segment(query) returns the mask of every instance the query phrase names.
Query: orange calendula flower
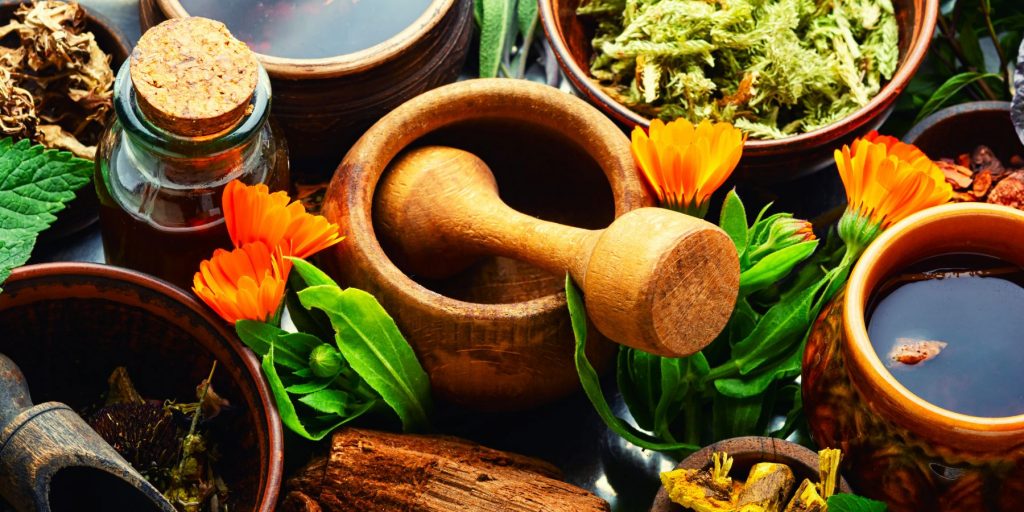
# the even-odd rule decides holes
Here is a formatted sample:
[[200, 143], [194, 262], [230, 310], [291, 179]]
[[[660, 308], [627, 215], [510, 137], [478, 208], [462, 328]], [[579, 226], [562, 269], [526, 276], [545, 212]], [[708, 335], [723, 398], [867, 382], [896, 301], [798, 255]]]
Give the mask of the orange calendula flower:
[[229, 234], [236, 247], [251, 242], [260, 241], [272, 248], [280, 247], [285, 255], [300, 258], [306, 258], [341, 241], [338, 226], [327, 221], [324, 217], [308, 213], [300, 201], [291, 202], [286, 192], [270, 193], [266, 185], [247, 186], [236, 180], [228, 184], [224, 191], [223, 202], [224, 216]]
[[285, 260], [280, 249], [273, 252], [262, 242], [252, 242], [232, 251], [218, 249], [210, 260], [203, 260], [194, 278], [193, 291], [220, 316], [232, 324], [242, 319], [268, 321], [275, 316], [283, 298], [290, 262]]
[[725, 182], [739, 162], [746, 137], [742, 131], [727, 123], [712, 123], [706, 120], [695, 126], [686, 119], [678, 119], [667, 124], [659, 120], [652, 120], [648, 134], [638, 126], [632, 133], [632, 153], [644, 176], [657, 196], [662, 206], [700, 217], [706, 214], [709, 199], [713, 192]]
[[835, 159], [847, 194], [848, 208], [840, 222], [839, 232], [846, 244], [858, 254], [884, 229], [910, 215], [926, 208], [946, 203], [952, 195], [952, 190], [938, 166], [915, 146], [903, 143], [891, 137], [881, 136], [873, 133], [835, 152]]

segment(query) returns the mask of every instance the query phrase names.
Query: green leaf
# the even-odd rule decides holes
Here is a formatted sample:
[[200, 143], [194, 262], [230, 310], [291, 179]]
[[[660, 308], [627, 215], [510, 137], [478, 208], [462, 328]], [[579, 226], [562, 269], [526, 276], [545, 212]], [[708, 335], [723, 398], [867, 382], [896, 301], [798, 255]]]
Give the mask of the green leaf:
[[798, 424], [803, 420], [802, 391], [799, 385], [793, 384], [783, 389], [784, 392], [786, 388], [791, 388], [794, 396], [793, 400], [793, 404], [790, 410], [786, 415], [786, 419], [782, 427], [778, 430], [770, 433], [770, 436], [782, 439], [788, 438], [792, 433], [796, 431], [799, 426]]
[[887, 506], [885, 503], [856, 495], [840, 493], [832, 496], [827, 499], [827, 508], [829, 512], [886, 512]]
[[317, 411], [328, 414], [344, 415], [347, 409], [350, 398], [348, 394], [341, 390], [329, 389], [323, 389], [303, 396], [298, 400]]
[[297, 271], [289, 273], [285, 299], [285, 303], [292, 321], [299, 332], [303, 332], [313, 335], [322, 340], [329, 340], [333, 339], [334, 332], [329, 320], [326, 315], [319, 311], [311, 311], [304, 308], [298, 298], [297, 293], [309, 286]]
[[275, 326], [263, 322], [248, 320], [239, 320], [236, 324], [235, 329], [239, 337], [248, 347], [261, 356], [265, 356], [272, 346], [276, 345], [277, 363], [292, 370], [300, 370], [309, 367], [309, 353], [322, 342], [319, 338], [305, 333], [289, 333]]
[[793, 296], [773, 305], [761, 319], [749, 336], [735, 345], [733, 351], [734, 363], [743, 375], [749, 374], [764, 363], [783, 354], [802, 338], [812, 319], [811, 309], [819, 291], [829, 282], [825, 277], [814, 286], [801, 290]]
[[741, 274], [740, 279], [740, 296], [745, 297], [753, 293], [768, 287], [788, 276], [797, 265], [808, 258], [814, 252], [818, 245], [818, 240], [810, 240], [786, 247], [768, 254], [760, 259], [755, 265]]
[[658, 399], [657, 398], [660, 388], [660, 364], [657, 356], [625, 346], [620, 346], [617, 367], [617, 384], [624, 401], [637, 424], [641, 428], [650, 431], [654, 430], [654, 414]]
[[518, 27], [521, 34], [525, 34], [532, 33], [535, 29], [538, 18], [538, 0], [518, 0], [516, 8]]
[[984, 73], [971, 71], [958, 74], [950, 78], [937, 89], [934, 92], [919, 112], [914, 124], [921, 121], [942, 107], [964, 88], [980, 80], [991, 79], [1001, 79], [1001, 75], [990, 73]]
[[585, 354], [587, 332], [585, 308], [579, 291], [573, 283], [571, 277], [566, 275], [566, 293], [571, 322], [576, 342], [574, 357], [576, 368], [586, 395], [606, 425], [617, 434], [629, 442], [642, 448], [658, 451], [669, 451], [692, 452], [698, 450], [698, 446], [685, 443], [661, 443], [654, 440], [649, 436], [639, 431], [620, 418], [614, 415], [602, 392], [598, 375], [587, 359]]
[[788, 379], [800, 374], [803, 350], [793, 350], [791, 354], [782, 361], [778, 365], [760, 369], [757, 373], [739, 378], [722, 378], [714, 381], [715, 388], [724, 395], [736, 398], [743, 398], [759, 396], [774, 382], [784, 379]]
[[483, 0], [473, 0], [473, 4], [474, 12], [473, 12], [475, 24], [479, 27], [482, 25], [483, 11]]
[[40, 145], [34, 145], [26, 138], [14, 144], [10, 138], [0, 139], [0, 285], [5, 281], [13, 269], [26, 263], [31, 255], [38, 234], [48, 228], [56, 219], [55, 214], [64, 208], [75, 196], [76, 191], [90, 181], [93, 171], [93, 162], [73, 157], [72, 153], [47, 149]]
[[506, 51], [506, 46], [512, 25], [513, 12], [515, 5], [515, 0], [482, 0], [483, 7], [479, 54], [479, 77], [484, 78], [491, 78], [496, 77]]
[[337, 428], [359, 417], [370, 410], [374, 406], [373, 402], [368, 402], [353, 411], [347, 416], [336, 416], [336, 421], [320, 421], [323, 425], [307, 428], [299, 418], [294, 405], [289, 396], [276, 370], [273, 346], [263, 357], [261, 366], [275, 400], [283, 424], [297, 434], [309, 440], [318, 441]]
[[405, 431], [426, 430], [429, 426], [429, 412], [431, 408], [430, 387], [428, 376], [419, 363], [412, 349], [401, 334], [394, 321], [372, 295], [354, 288], [343, 290], [331, 285], [317, 285], [306, 289], [299, 293], [300, 302], [308, 309], [318, 309], [326, 313], [336, 331], [336, 340], [340, 351], [353, 370], [372, 388], [377, 392], [399, 417]]
[[295, 270], [305, 284], [301, 289], [314, 286], [328, 285], [338, 287], [338, 286], [328, 275], [312, 264], [302, 259], [293, 257], [287, 258], [292, 262]]
[[306, 382], [286, 387], [286, 391], [290, 394], [303, 395], [313, 393], [327, 388], [336, 380], [333, 378], [324, 378], [307, 380]]
[[762, 404], [761, 397], [735, 398], [719, 394], [715, 394], [713, 401], [713, 419], [712, 424], [715, 439], [724, 439], [755, 434], [758, 421], [762, 413]]
[[719, 224], [732, 240], [740, 256], [747, 250], [747, 241], [748, 233], [747, 220], [744, 206], [734, 188], [728, 192], [723, 203]]

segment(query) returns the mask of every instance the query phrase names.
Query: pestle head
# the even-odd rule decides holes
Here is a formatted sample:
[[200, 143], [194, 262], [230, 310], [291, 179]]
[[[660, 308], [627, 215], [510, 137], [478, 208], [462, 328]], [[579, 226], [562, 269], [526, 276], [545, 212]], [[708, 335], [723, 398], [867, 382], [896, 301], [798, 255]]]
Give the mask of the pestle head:
[[4, 354], [0, 354], [0, 430], [2, 430], [22, 411], [33, 406], [25, 378], [18, 366]]
[[592, 231], [547, 222], [518, 213], [500, 201], [496, 180], [485, 162], [469, 152], [447, 147], [422, 147], [405, 153], [394, 160], [376, 190], [374, 201], [374, 217], [381, 229], [376, 231], [388, 253], [404, 271], [430, 278], [446, 278], [464, 269], [484, 255], [493, 254], [524, 260], [557, 274], [570, 272], [584, 292], [589, 317], [600, 332], [613, 341], [662, 356], [681, 357], [700, 351], [718, 335], [731, 314], [739, 288], [739, 262], [733, 242], [723, 230], [705, 221], [666, 209], [643, 208], [621, 215], [606, 230]]

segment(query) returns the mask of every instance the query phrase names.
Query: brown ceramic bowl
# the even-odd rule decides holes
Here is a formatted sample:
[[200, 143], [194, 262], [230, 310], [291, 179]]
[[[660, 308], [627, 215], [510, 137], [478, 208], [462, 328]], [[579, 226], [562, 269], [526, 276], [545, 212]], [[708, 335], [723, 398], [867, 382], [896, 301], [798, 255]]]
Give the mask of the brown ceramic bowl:
[[[273, 93], [273, 114], [284, 130], [293, 164], [293, 175], [313, 174], [326, 179], [348, 149], [366, 129], [391, 110], [423, 92], [456, 80], [466, 58], [473, 29], [472, 0], [433, 0], [424, 13], [411, 26], [384, 42], [355, 53], [320, 59], [293, 59], [257, 54], [271, 78]], [[189, 16], [178, 0], [140, 0], [140, 16], [143, 31], [165, 19]]]
[[[66, 209], [58, 213], [57, 219], [51, 227], [40, 235], [40, 241], [44, 243], [57, 240], [79, 231], [95, 223], [98, 218], [98, 201], [93, 187], [87, 184], [78, 193], [75, 199], [69, 203]], [[115, 72], [126, 59], [129, 53], [129, 47], [123, 36], [112, 22], [82, 6], [86, 13], [86, 30], [93, 33], [100, 48], [111, 57], [111, 68]], [[0, 25], [6, 25], [21, 4], [30, 2], [6, 1], [0, 4]]]
[[[735, 461], [730, 475], [735, 479], [745, 479], [751, 467], [757, 463], [768, 462], [785, 464], [793, 471], [798, 485], [804, 479], [809, 479], [813, 482], [819, 481], [819, 458], [817, 453], [803, 446], [784, 440], [768, 437], [758, 437], [753, 436], [728, 439], [708, 446], [692, 454], [677, 465], [675, 469], [703, 469], [712, 465], [712, 454], [716, 452], [727, 452]], [[682, 512], [686, 509], [670, 500], [665, 489], [661, 486], [651, 507], [651, 512]], [[837, 492], [852, 493], [851, 489], [845, 479], [841, 478]]]
[[837, 296], [822, 314], [810, 334], [803, 360], [802, 386], [804, 406], [814, 441], [822, 445], [843, 446], [847, 454], [846, 475], [861, 494], [887, 502], [892, 512], [934, 511], [939, 512], [1006, 512], [1024, 510], [1024, 415], [1005, 417], [975, 417], [940, 408], [909, 391], [891, 373], [875, 351], [868, 336], [865, 312], [877, 286], [893, 273], [927, 257], [954, 252], [984, 253], [1020, 265], [1024, 264], [1024, 212], [1001, 206], [977, 203], [959, 203], [930, 208], [909, 217], [888, 228], [863, 253], [850, 276], [845, 293]]
[[[502, 199], [513, 208], [543, 219], [590, 229], [605, 228], [616, 216], [653, 203], [636, 171], [628, 140], [610, 120], [581, 100], [550, 87], [522, 80], [489, 79], [464, 81], [433, 90], [402, 105], [373, 126], [350, 151], [335, 174], [324, 201], [323, 214], [340, 225], [348, 240], [321, 254], [326, 270], [343, 283], [372, 292], [394, 317], [429, 374], [435, 397], [482, 410], [520, 410], [557, 400], [580, 388], [573, 362], [574, 342], [564, 294], [564, 275], [553, 275], [520, 262], [504, 258], [487, 258], [454, 277], [438, 281], [407, 274], [395, 264], [377, 238], [373, 206], [376, 186], [392, 159], [406, 148], [428, 144], [447, 145], [470, 151], [484, 160], [495, 174]], [[587, 351], [597, 368], [608, 368], [615, 348], [592, 329]]]
[[243, 347], [226, 324], [181, 290], [146, 275], [113, 267], [79, 263], [61, 263], [23, 267], [12, 272], [0, 297], [0, 350], [18, 364], [26, 376], [34, 402], [61, 401], [79, 411], [94, 405], [107, 389], [107, 378], [116, 366], [126, 366], [140, 393], [147, 398], [171, 398], [181, 401], [195, 401], [195, 386], [206, 377], [214, 360], [218, 362], [213, 387], [233, 405], [213, 434], [221, 449], [220, 471], [232, 493], [231, 510], [267, 512], [274, 510], [282, 476], [282, 430], [279, 417], [255, 356]]
[[[891, 112], [896, 99], [908, 84], [925, 56], [935, 28], [938, 12], [939, 0], [894, 0], [894, 5], [900, 32], [900, 63], [895, 75], [869, 103], [842, 121], [815, 131], [778, 140], [747, 140], [744, 156], [736, 174], [744, 179], [766, 182], [786, 180], [820, 170], [831, 163], [834, 149], [880, 126]], [[539, 5], [543, 27], [563, 70], [572, 83], [588, 100], [617, 121], [631, 129], [635, 126], [649, 127], [649, 120], [613, 99], [590, 78], [589, 70], [593, 52], [591, 44], [595, 26], [591, 21], [577, 16], [576, 11], [582, 0], [540, 0]]]
[[978, 145], [987, 145], [1001, 161], [1006, 162], [1014, 155], [1024, 155], [1024, 146], [1017, 134], [1010, 118], [1010, 102], [986, 101], [965, 103], [941, 110], [924, 119], [910, 130], [904, 138], [905, 142], [916, 145], [932, 159], [950, 158], [955, 160], [959, 154], [971, 154]]

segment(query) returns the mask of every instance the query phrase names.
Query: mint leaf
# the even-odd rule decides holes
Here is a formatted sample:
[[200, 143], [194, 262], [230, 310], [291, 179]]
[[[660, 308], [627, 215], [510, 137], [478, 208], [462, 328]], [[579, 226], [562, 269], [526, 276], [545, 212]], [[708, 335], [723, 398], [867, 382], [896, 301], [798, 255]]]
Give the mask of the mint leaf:
[[856, 495], [840, 493], [832, 496], [827, 499], [828, 512], [886, 512], [887, 506], [885, 503]]
[[89, 182], [94, 164], [87, 160], [76, 158], [69, 152], [45, 149], [42, 145], [34, 145], [27, 138], [15, 143], [8, 137], [0, 141], [0, 285], [4, 282], [14, 268], [24, 264], [30, 257], [38, 234], [48, 228], [56, 219], [55, 214], [76, 196], [74, 192]]

